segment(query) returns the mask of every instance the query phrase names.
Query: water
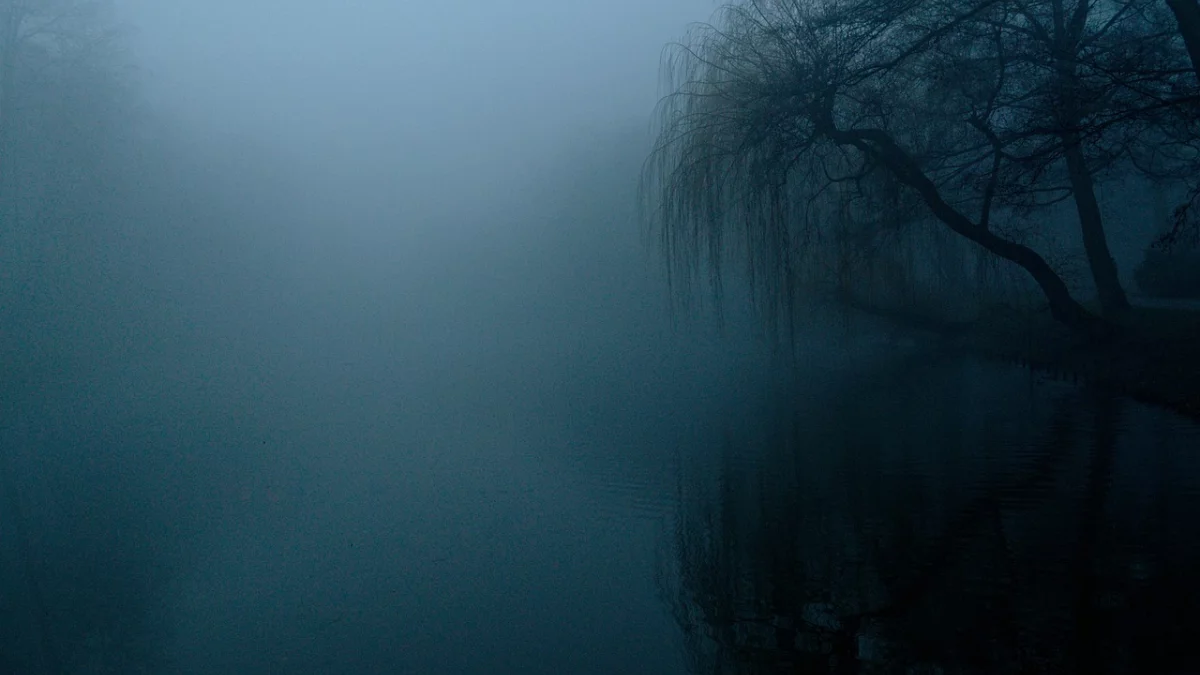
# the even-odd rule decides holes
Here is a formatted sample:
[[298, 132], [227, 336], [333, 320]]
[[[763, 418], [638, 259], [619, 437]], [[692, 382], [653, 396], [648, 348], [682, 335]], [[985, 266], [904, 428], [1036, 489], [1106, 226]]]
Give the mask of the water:
[[1191, 672], [1200, 588], [1194, 577], [1200, 546], [1193, 527], [1200, 508], [1200, 427], [1164, 413], [1100, 393], [1037, 380], [1016, 369], [955, 359], [899, 361], [828, 391], [806, 391], [775, 413], [766, 413], [759, 431], [726, 441], [721, 453], [688, 466], [675, 516], [672, 553], [661, 574], [679, 624], [689, 637], [687, 650], [694, 672], [1025, 672]]
[[[1008, 367], [878, 345], [868, 333], [859, 351], [826, 349], [820, 362], [801, 359], [796, 382], [786, 383], [751, 356], [705, 371], [695, 354], [655, 369], [638, 359], [609, 376], [574, 361], [578, 383], [541, 381], [542, 391], [509, 395], [535, 371], [548, 375], [562, 353], [502, 368], [495, 353], [456, 356], [466, 378], [490, 367], [491, 392], [465, 386], [445, 367], [407, 402], [374, 367], [331, 367], [318, 389], [309, 364], [303, 388], [288, 391], [286, 362], [233, 365], [186, 399], [123, 404], [124, 418], [66, 416], [23, 426], [24, 439], [86, 444], [88, 461], [75, 467], [46, 463], [21, 485], [42, 609], [17, 582], [6, 583], [6, 672], [38, 672], [39, 651], [54, 651], [61, 672], [136, 672], [132, 663], [158, 662], [156, 673], [617, 673], [821, 672], [1147, 672], [1148, 664], [1187, 664], [1200, 588], [1193, 575], [1200, 547], [1193, 525], [1200, 506], [1200, 428], [1171, 415]], [[228, 400], [233, 378], [249, 374], [270, 384], [268, 397]], [[21, 579], [19, 555], [9, 527], [4, 572]], [[141, 448], [118, 456], [105, 448], [104, 437]], [[38, 465], [28, 452], [15, 454], [23, 471]], [[87, 399], [86, 382], [75, 382], [70, 395]]]
[[604, 247], [604, 223], [582, 222], [593, 238], [548, 237], [539, 253], [485, 238], [474, 246], [349, 241], [336, 231], [267, 243], [179, 241], [152, 228], [141, 250], [120, 241], [103, 250], [89, 241], [55, 273], [72, 284], [29, 283], [39, 293], [9, 293], [0, 341], [0, 674], [550, 674], [796, 672], [1171, 672], [1146, 663], [1187, 664], [1197, 602], [1195, 520], [1200, 502], [1200, 430], [1167, 414], [997, 365], [933, 356], [918, 339], [861, 322], [809, 315], [792, 371], [771, 358], [745, 312], [730, 312], [724, 337], [701, 320], [672, 329], [664, 318], [660, 278], [633, 263], [639, 244]]

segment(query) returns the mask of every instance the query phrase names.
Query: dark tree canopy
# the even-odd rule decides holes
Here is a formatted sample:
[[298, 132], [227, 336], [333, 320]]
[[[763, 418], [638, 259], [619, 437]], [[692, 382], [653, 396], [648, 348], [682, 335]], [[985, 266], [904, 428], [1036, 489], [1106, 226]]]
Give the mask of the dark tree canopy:
[[[711, 23], [698, 26], [664, 58], [665, 97], [660, 107], [658, 144], [643, 174], [643, 202], [675, 271], [689, 275], [704, 267], [717, 277], [730, 256], [746, 264], [773, 307], [787, 307], [792, 290], [806, 275], [827, 273], [831, 242], [850, 242], [862, 252], [887, 240], [880, 236], [918, 220], [934, 220], [949, 232], [1024, 270], [1036, 283], [1057, 319], [1079, 328], [1097, 324], [1044, 255], [995, 222], [1013, 208], [1027, 215], [1067, 198], [1075, 201], [1091, 270], [1106, 312], [1127, 306], [1108, 247], [1094, 186], [1099, 177], [1142, 158], [1178, 130], [1170, 113], [1195, 102], [1194, 81], [1166, 7], [1150, 0], [1124, 2], [979, 0], [975, 2], [854, 0], [748, 0], [726, 5]], [[1185, 150], [1157, 161], [1175, 170], [1195, 159]]]

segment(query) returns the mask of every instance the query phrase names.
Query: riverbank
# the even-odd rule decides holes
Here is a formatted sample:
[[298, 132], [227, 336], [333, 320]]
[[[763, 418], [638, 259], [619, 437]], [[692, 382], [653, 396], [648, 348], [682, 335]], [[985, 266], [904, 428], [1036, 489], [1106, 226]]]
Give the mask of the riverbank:
[[1013, 360], [1029, 367], [1112, 389], [1137, 400], [1170, 409], [1192, 418], [1200, 419], [1200, 310], [1136, 307], [1119, 324], [1120, 329], [1114, 336], [1101, 340], [1088, 338], [1072, 333], [1052, 319], [1048, 312], [1028, 312], [997, 308], [986, 312], [952, 340], [959, 346], [987, 357]]
[[896, 310], [878, 310], [855, 304], [854, 309], [941, 336], [948, 348], [966, 351], [987, 358], [1006, 360], [1056, 376], [1110, 389], [1140, 401], [1172, 410], [1188, 417], [1200, 420], [1200, 310], [1160, 307], [1135, 307], [1119, 325], [1120, 330], [1113, 336], [1102, 340], [1077, 335], [1052, 319], [1048, 311], [1036, 311], [997, 306], [985, 310], [973, 321], [946, 321]]

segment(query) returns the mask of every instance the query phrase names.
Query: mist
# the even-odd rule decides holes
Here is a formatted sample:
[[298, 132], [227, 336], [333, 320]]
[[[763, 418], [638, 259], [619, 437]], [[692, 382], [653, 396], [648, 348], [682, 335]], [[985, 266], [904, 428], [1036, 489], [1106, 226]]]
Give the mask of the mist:
[[[828, 237], [798, 238], [803, 264], [756, 252], [766, 238], [747, 228], [723, 239], [648, 222], [644, 206], [664, 137], [663, 98], [679, 88], [663, 52], [696, 22], [719, 21], [714, 0], [405, 3], [382, 0], [55, 0], [36, 6], [0, 0], [1, 64], [0, 151], [0, 447], [0, 674], [167, 673], [649, 673], [752, 672], [763, 663], [881, 663], [859, 639], [912, 664], [960, 658], [956, 647], [885, 624], [891, 618], [970, 615], [969, 601], [948, 601], [920, 569], [945, 570], [991, 535], [977, 514], [1013, 511], [1008, 537], [1026, 544], [1018, 573], [1090, 579], [1086, 559], [1150, 571], [1120, 589], [1176, 583], [1197, 552], [1180, 537], [1144, 542], [1139, 523], [1152, 510], [1167, 533], [1196, 513], [1194, 423], [1111, 390], [1080, 384], [1074, 361], [1036, 371], [1035, 334], [1059, 335], [1032, 320], [1017, 327], [1032, 352], [1012, 360], [1008, 333], [976, 345], [958, 312], [985, 326], [992, 297], [960, 291], [958, 269], [1026, 298], [1012, 265], [986, 278], [975, 254], [909, 226], [904, 283], [887, 276], [892, 260], [862, 256], [874, 287], [862, 297], [809, 282], [804, 274], [857, 268], [833, 260]], [[1063, 556], [1025, 519], [1044, 508], [1049, 474], [1066, 477], [1053, 497], [1079, 506], [1079, 551]], [[1114, 235], [1122, 262], [1159, 231], [1135, 214]], [[1093, 537], [1108, 502], [1123, 544]], [[1055, 210], [1046, 236], [1075, 225]], [[1099, 181], [1110, 196], [1132, 191], [1119, 179]], [[903, 286], [910, 305], [877, 307]], [[921, 311], [939, 303], [954, 315], [930, 319]], [[987, 564], [962, 563], [995, 586]], [[1058, 539], [1076, 546], [1066, 515]], [[720, 222], [759, 223], [739, 212]]]
[[[661, 611], [624, 607], [611, 573], [593, 576], [599, 550], [631, 549], [627, 569], [646, 556], [616, 530], [586, 539], [587, 501], [571, 477], [591, 446], [659, 472], [662, 459], [621, 449], [674, 440], [695, 411], [719, 411], [723, 383], [766, 372], [765, 348], [752, 336], [727, 355], [715, 323], [694, 316], [695, 334], [675, 330], [661, 269], [635, 214], [636, 175], [650, 141], [647, 113], [658, 98], [656, 66], [662, 43], [711, 8], [700, 2], [603, 4], [128, 2], [113, 7], [130, 96], [92, 173], [52, 217], [27, 197], [26, 229], [10, 228], [5, 299], [7, 534], [21, 545], [6, 546], [3, 668], [13, 672], [473, 672], [654, 671], [670, 666], [641, 624], [667, 635]], [[597, 648], [588, 633], [595, 622], [627, 623], [620, 644]], [[604, 599], [611, 617], [573, 604], [587, 592]]]

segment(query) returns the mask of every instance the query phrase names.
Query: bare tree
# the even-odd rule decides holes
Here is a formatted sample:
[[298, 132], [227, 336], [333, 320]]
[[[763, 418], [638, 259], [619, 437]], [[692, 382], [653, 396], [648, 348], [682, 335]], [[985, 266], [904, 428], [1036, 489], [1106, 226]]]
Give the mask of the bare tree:
[[1171, 125], [1170, 109], [1194, 101], [1194, 93], [1180, 87], [1180, 76], [1187, 71], [1186, 56], [1175, 45], [1175, 30], [1167, 25], [1165, 9], [1155, 0], [1012, 0], [996, 4], [991, 11], [974, 18], [979, 28], [968, 33], [988, 35], [973, 46], [991, 55], [1000, 74], [1007, 82], [994, 106], [998, 114], [986, 120], [997, 142], [1012, 159], [1008, 166], [1017, 170], [1017, 179], [1007, 192], [1026, 200], [1035, 195], [1072, 198], [1078, 214], [1083, 243], [1104, 312], [1118, 314], [1129, 308], [1108, 244], [1095, 186], [1101, 176], [1146, 147], [1162, 141], [1164, 124]]
[[[844, 185], [869, 209], [881, 206], [866, 185], [893, 182], [912, 194], [946, 229], [1023, 268], [1038, 284], [1057, 320], [1080, 330], [1098, 326], [1098, 321], [1073, 298], [1066, 283], [1036, 250], [997, 233], [989, 224], [1000, 168], [1010, 160], [1002, 148], [982, 137], [973, 117], [956, 100], [942, 100], [934, 125], [927, 104], [937, 89], [927, 76], [941, 45], [999, 3], [995, 0], [964, 3], [939, 0], [884, 2], [877, 0], [752, 0], [723, 7], [717, 23], [698, 26], [665, 60], [667, 84], [672, 91], [660, 105], [660, 139], [643, 175], [644, 202], [670, 259], [692, 271], [691, 261], [706, 260], [718, 274], [723, 255], [741, 249], [751, 265], [783, 279], [777, 286], [785, 289], [808, 244], [835, 233], [842, 224], [819, 213], [834, 185]], [[991, 158], [982, 189], [972, 189], [963, 167], [977, 167], [982, 156]]]
[[[903, 186], [941, 224], [995, 256], [1018, 264], [1037, 282], [1057, 318], [1076, 327], [1095, 324], [1070, 295], [1060, 273], [1019, 234], [1000, 225], [998, 208], [1034, 217], [1043, 208], [1070, 199], [1075, 205], [1088, 263], [1104, 313], [1116, 316], [1129, 307], [1108, 243], [1095, 184], [1151, 154], [1158, 171], [1182, 175], [1195, 161], [1195, 134], [1179, 111], [1197, 102], [1189, 67], [1166, 8], [1156, 0], [908, 0], [900, 3], [881, 0], [750, 0], [725, 7], [715, 25], [699, 26], [664, 62], [670, 94], [661, 103], [659, 147], [648, 163], [642, 184], [657, 209], [653, 214], [669, 257], [694, 261], [702, 253], [718, 277], [723, 256], [738, 248], [755, 276], [772, 270], [776, 296], [784, 296], [802, 266], [812, 266], [813, 250], [830, 241], [879, 244], [880, 226], [848, 236], [847, 228], [866, 214], [886, 213], [893, 230], [918, 216], [894, 200], [880, 200], [883, 185]], [[846, 218], [846, 194], [851, 194], [859, 218]]]
[[[1184, 201], [1175, 210], [1170, 229], [1155, 242], [1155, 246], [1168, 251], [1178, 247], [1195, 247], [1200, 241], [1200, 183], [1194, 179], [1200, 171], [1200, 161], [1195, 161], [1197, 153], [1195, 147], [1200, 141], [1200, 102], [1179, 112], [1180, 128], [1168, 139], [1172, 147], [1180, 145], [1186, 146], [1193, 161], [1189, 164], [1184, 164], [1183, 175], [1191, 187]], [[1195, 77], [1194, 81], [1187, 83], [1194, 95], [1200, 95], [1200, 3], [1196, 0], [1166, 0], [1179, 34], [1187, 50]], [[1157, 178], [1160, 172], [1152, 169], [1146, 172]]]
[[1198, 81], [1200, 81], [1200, 2], [1196, 0], [1166, 0], [1166, 3], [1176, 18], [1180, 34], [1184, 41]]

